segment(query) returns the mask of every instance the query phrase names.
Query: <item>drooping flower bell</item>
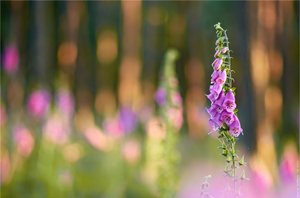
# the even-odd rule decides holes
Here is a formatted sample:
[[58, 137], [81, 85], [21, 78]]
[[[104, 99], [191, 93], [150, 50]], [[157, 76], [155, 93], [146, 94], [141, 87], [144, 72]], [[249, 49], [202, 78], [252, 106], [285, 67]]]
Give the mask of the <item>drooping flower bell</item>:
[[233, 115], [233, 121], [229, 126], [229, 134], [230, 134], [235, 137], [238, 137], [243, 131], [243, 129], [241, 127], [240, 122], [236, 115]]
[[221, 86], [223, 86], [226, 81], [227, 76], [226, 75], [226, 70], [220, 71], [222, 70], [215, 70], [212, 75], [211, 82], [217, 84]]
[[223, 108], [228, 112], [232, 112], [234, 111], [236, 107], [235, 98], [233, 92], [230, 90], [226, 93], [225, 98], [223, 104]]
[[223, 60], [219, 58], [216, 58], [212, 64], [213, 68], [216, 70], [220, 69], [221, 66], [223, 62]]

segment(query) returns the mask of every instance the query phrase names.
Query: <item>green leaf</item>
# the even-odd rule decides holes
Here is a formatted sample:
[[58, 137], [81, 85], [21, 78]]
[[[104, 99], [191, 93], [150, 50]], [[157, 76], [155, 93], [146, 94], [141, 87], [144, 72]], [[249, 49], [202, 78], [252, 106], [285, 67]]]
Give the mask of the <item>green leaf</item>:
[[244, 156], [242, 156], [242, 157], [239, 161], [239, 165], [241, 166], [245, 164]]
[[232, 157], [230, 156], [228, 156], [226, 160], [228, 163], [232, 161]]
[[222, 155], [226, 157], [227, 157], [228, 153], [228, 151], [227, 150], [223, 150]]
[[225, 38], [226, 37], [219, 37], [216, 41], [216, 43], [214, 44], [218, 45], [222, 45]]
[[219, 133], [218, 138], [220, 138], [224, 137], [223, 133]]
[[215, 29], [218, 31], [224, 31], [224, 30], [221, 26], [220, 22], [218, 22], [218, 23], [214, 25]]

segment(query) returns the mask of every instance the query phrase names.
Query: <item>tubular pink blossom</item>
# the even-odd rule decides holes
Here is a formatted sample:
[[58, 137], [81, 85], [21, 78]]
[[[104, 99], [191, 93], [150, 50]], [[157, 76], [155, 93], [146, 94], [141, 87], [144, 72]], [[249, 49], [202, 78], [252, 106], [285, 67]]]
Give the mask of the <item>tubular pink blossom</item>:
[[210, 94], [206, 95], [208, 99], [212, 102], [213, 102], [218, 99], [218, 97], [222, 89], [222, 86], [221, 86], [217, 84], [213, 85], [211, 85], [210, 88]]
[[218, 106], [222, 106], [225, 98], [225, 94], [223, 90], [222, 89], [217, 99], [214, 103], [215, 104], [220, 105]]
[[221, 52], [218, 50], [217, 49], [214, 55], [214, 56], [216, 59], [219, 54]]
[[233, 115], [235, 114], [231, 113], [227, 112], [228, 111], [223, 111], [221, 114], [220, 119], [221, 121], [226, 123], [227, 125], [231, 125], [234, 120], [234, 116]]
[[214, 69], [215, 70], [219, 70], [223, 62], [224, 61], [220, 58], [216, 58], [212, 64], [212, 65]]
[[226, 70], [220, 71], [222, 70], [215, 70], [211, 76], [212, 78], [211, 77], [211, 82], [219, 85], [223, 86], [226, 81], [227, 77], [226, 72]]
[[223, 104], [223, 108], [228, 112], [233, 112], [236, 107], [235, 98], [233, 92], [230, 90], [226, 93], [225, 98]]
[[241, 127], [240, 122], [236, 115], [233, 115], [233, 117], [234, 121], [229, 125], [229, 132], [232, 136], [237, 137], [243, 132], [243, 129]]
[[224, 71], [219, 71], [219, 74], [216, 80], [216, 83], [220, 85], [223, 85], [225, 83], [227, 75], [226, 77], [226, 70], [222, 70]]
[[225, 47], [221, 49], [220, 52], [221, 53], [223, 54], [227, 52], [229, 49], [228, 47]]
[[209, 122], [209, 133], [217, 132], [219, 127], [218, 125], [214, 120], [210, 119]]
[[222, 88], [222, 86], [218, 84], [213, 84], [215, 85], [210, 86], [210, 91], [214, 91], [218, 93], [219, 94], [221, 92]]

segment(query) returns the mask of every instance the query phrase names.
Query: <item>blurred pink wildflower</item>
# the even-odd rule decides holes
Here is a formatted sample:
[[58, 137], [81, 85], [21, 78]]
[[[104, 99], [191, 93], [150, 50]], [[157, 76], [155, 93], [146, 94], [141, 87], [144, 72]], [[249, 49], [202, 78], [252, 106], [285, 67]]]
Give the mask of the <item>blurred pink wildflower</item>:
[[12, 44], [13, 45], [10, 45], [4, 49], [3, 60], [3, 65], [4, 69], [8, 74], [12, 74], [16, 72], [18, 70], [19, 60], [19, 53], [16, 45]]
[[55, 116], [52, 116], [48, 119], [43, 128], [43, 130], [45, 137], [53, 143], [56, 144], [64, 144], [69, 140], [70, 128], [69, 124], [61, 117], [57, 115], [53, 115]]
[[73, 96], [69, 91], [65, 90], [60, 90], [57, 95], [56, 100], [57, 106], [60, 111], [65, 115], [69, 117], [73, 115], [74, 113], [74, 101]]
[[38, 91], [34, 91], [29, 97], [28, 102], [28, 107], [29, 113], [33, 116], [37, 118], [41, 118], [45, 116], [47, 114], [49, 107], [50, 100], [50, 96], [48, 92], [45, 90], [36, 90]]
[[17, 126], [16, 128], [15, 126], [13, 133], [13, 137], [16, 147], [18, 153], [24, 157], [28, 157], [31, 153], [33, 149], [34, 145], [34, 139], [32, 135], [28, 129], [23, 126]]

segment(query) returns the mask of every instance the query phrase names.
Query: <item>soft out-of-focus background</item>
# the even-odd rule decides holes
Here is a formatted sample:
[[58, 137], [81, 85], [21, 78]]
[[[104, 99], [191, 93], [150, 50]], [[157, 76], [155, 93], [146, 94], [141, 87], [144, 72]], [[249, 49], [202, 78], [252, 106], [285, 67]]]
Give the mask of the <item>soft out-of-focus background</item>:
[[151, 131], [156, 130], [152, 123], [156, 120], [154, 96], [159, 80], [164, 54], [169, 48], [176, 48], [181, 55], [175, 65], [184, 107], [184, 124], [180, 132], [179, 149], [181, 156], [178, 197], [199, 197], [201, 183], [205, 175], [212, 175], [212, 187], [217, 191], [223, 187], [220, 183], [224, 162], [217, 149], [218, 143], [214, 137], [207, 135], [208, 116], [204, 109], [209, 104], [205, 96], [208, 90], [216, 36], [213, 25], [218, 22], [227, 29], [233, 55], [233, 65], [238, 107], [244, 134], [239, 141], [239, 150], [246, 155], [249, 170], [247, 188], [243, 193], [252, 196], [254, 191], [259, 191], [262, 197], [296, 197], [296, 177], [299, 148], [299, 2], [293, 1], [217, 2], [204, 1], [194, 2], [116, 1], [87, 1], [27, 2], [1, 1], [1, 99], [0, 103], [1, 151], [0, 174], [1, 195], [7, 197], [156, 197], [152, 190], [151, 175], [147, 170], [146, 147]]

